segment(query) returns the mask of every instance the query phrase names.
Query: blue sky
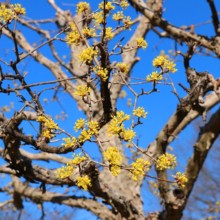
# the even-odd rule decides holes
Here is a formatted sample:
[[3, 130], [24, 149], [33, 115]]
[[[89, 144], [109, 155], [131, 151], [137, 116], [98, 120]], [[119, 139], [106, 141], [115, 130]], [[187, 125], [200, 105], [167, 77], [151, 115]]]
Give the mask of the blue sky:
[[[143, 125], [140, 125], [135, 129], [137, 136], [141, 135], [139, 143], [141, 147], [146, 148], [150, 142], [154, 140], [157, 134], [177, 107], [178, 101], [174, 94], [171, 93], [172, 87], [165, 85], [158, 85], [159, 93], [154, 93], [148, 96], [142, 96], [138, 101], [138, 106], [144, 107], [148, 113]], [[167, 9], [162, 16], [176, 26], [196, 24], [202, 23], [211, 19], [211, 13], [207, 1], [195, 0], [175, 1], [167, 0], [163, 7]], [[135, 66], [133, 70], [132, 76], [145, 79], [148, 74], [153, 71], [152, 61], [163, 49], [167, 55], [169, 50], [173, 50], [174, 44], [173, 40], [159, 38], [153, 31], [150, 31], [146, 38], [149, 47], [144, 51], [142, 49], [137, 53], [141, 60]], [[83, 113], [78, 111], [77, 105], [68, 94], [60, 92], [58, 96], [61, 100], [62, 108], [56, 101], [44, 106], [46, 113], [54, 117], [64, 111], [68, 116], [67, 121], [56, 120], [59, 126], [74, 135], [73, 127], [76, 120], [81, 117], [85, 117]], [[26, 8], [27, 18], [38, 19], [55, 18], [55, 10], [44, 0], [21, 0], [18, 2], [13, 0], [11, 3], [20, 3]], [[44, 67], [34, 61], [33, 59], [28, 58], [19, 65], [19, 71], [24, 70], [29, 73], [25, 78], [28, 84], [39, 82], [47, 81], [55, 79], [53, 75]], [[218, 77], [220, 64], [217, 58], [195, 55], [190, 62], [190, 66], [194, 68], [198, 71], [207, 71], [213, 74], [215, 78]], [[187, 94], [176, 84], [180, 82], [187, 87], [188, 85], [186, 80], [185, 71], [182, 61], [182, 57], [179, 56], [176, 63], [178, 71], [171, 76], [180, 97], [184, 97]], [[4, 59], [8, 62], [15, 59], [12, 42], [3, 36], [0, 40], [0, 59]], [[0, 94], [1, 106], [10, 105], [10, 102], [14, 102], [15, 109], [19, 110], [23, 105], [17, 101], [20, 99], [13, 94]], [[150, 196], [150, 201], [147, 195], [148, 191], [143, 191], [144, 207], [145, 211], [152, 211], [161, 209], [157, 200]], [[132, 98], [132, 105], [134, 101], [134, 97], [128, 89], [124, 88], [128, 95], [126, 99], [117, 101], [117, 110], [123, 110], [128, 114], [132, 114], [132, 109], [126, 106], [127, 98]], [[22, 31], [27, 40], [33, 44], [41, 39], [39, 35], [18, 24], [18, 29], [22, 29]], [[66, 63], [70, 57], [70, 52], [66, 43], [60, 42], [54, 42], [60, 57], [66, 56]], [[214, 36], [214, 29], [211, 23], [195, 28], [195, 33], [206, 35], [209, 37]], [[187, 128], [171, 146], [175, 148], [179, 143], [183, 144], [185, 139], [189, 139], [192, 133], [192, 126], [188, 126]], [[109, 49], [113, 48], [118, 41], [124, 36], [126, 37], [123, 43], [129, 40], [136, 26], [132, 26], [132, 31], [128, 31], [122, 33], [109, 43]], [[57, 0], [56, 3], [64, 10], [68, 9], [74, 14], [77, 7], [63, 5], [62, 2], [68, 4], [77, 4], [78, 1], [64, 0], [66, 1]], [[100, 155], [97, 146], [86, 143], [85, 150], [90, 153], [92, 157], [99, 157]], [[55, 61], [47, 45], [38, 50], [51, 60]], [[33, 160], [33, 164], [37, 164], [51, 168], [57, 168], [61, 165], [55, 162], [50, 164]], [[132, 86], [135, 91], [140, 92], [142, 87], [146, 91], [152, 90], [152, 85], [148, 83], [141, 86]], [[31, 134], [36, 135], [36, 132], [27, 123], [23, 123], [24, 131], [27, 134]], [[135, 10], [130, 7], [124, 14], [133, 18], [137, 18], [138, 14]], [[180, 157], [180, 169], [183, 170], [186, 163], [185, 158], [176, 149], [174, 150]], [[82, 220], [92, 215], [85, 211], [79, 211], [77, 219]], [[41, 99], [47, 98], [49, 102], [54, 94], [51, 90], [42, 94]], [[94, 11], [97, 8], [100, 1], [96, 0], [88, 0]], [[47, 24], [41, 26], [47, 30], [57, 29], [55, 25]], [[36, 205], [25, 204], [29, 210], [37, 210]], [[182, 46], [178, 45], [178, 49], [185, 53], [187, 49], [185, 44]], [[0, 186], [6, 184], [10, 177], [4, 179], [0, 179]], [[10, 69], [3, 64], [3, 71], [10, 73]], [[220, 9], [220, 1], [215, 1], [218, 12]], [[33, 152], [37, 152], [25, 145], [24, 149]], [[6, 113], [7, 118], [13, 116], [13, 110], [9, 113]], [[34, 88], [37, 92], [44, 88], [43, 86]], [[112, 60], [120, 61], [121, 57], [113, 57]], [[188, 158], [193, 148], [185, 153]], [[55, 191], [60, 193], [64, 191], [63, 188]], [[4, 160], [0, 160], [0, 164], [5, 164]], [[5, 200], [5, 197], [1, 197], [0, 202]], [[57, 146], [62, 142], [56, 142], [55, 146]], [[7, 84], [2, 84], [5, 89]], [[110, 21], [109, 26], [114, 25]], [[71, 157], [71, 153], [65, 156]], [[28, 60], [28, 66], [25, 65]], [[85, 192], [79, 192], [80, 195]], [[53, 206], [47, 206], [48, 209]], [[28, 96], [24, 91], [24, 95]], [[97, 219], [92, 217], [89, 219]]]

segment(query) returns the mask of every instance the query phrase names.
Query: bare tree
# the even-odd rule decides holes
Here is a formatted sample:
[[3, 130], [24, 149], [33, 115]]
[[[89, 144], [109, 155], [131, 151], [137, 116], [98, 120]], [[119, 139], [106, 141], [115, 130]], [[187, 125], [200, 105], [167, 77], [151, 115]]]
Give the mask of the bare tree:
[[[157, 0], [125, 0], [105, 1], [99, 5], [97, 11], [92, 11], [87, 2], [78, 2], [77, 7], [77, 12], [74, 16], [69, 10], [65, 11], [52, 0], [47, 1], [56, 12], [56, 19], [31, 20], [25, 17], [25, 5], [11, 5], [7, 2], [1, 3], [0, 14], [0, 35], [9, 38], [13, 43], [13, 49], [15, 57], [9, 61], [0, 58], [0, 92], [9, 97], [16, 93], [17, 101], [22, 102], [22, 107], [16, 110], [11, 118], [7, 118], [4, 114], [7, 108], [2, 108], [0, 115], [0, 137], [4, 143], [4, 148], [0, 148], [0, 154], [6, 163], [0, 167], [0, 172], [11, 176], [12, 184], [1, 187], [0, 192], [11, 195], [11, 199], [1, 203], [0, 208], [12, 203], [16, 209], [20, 211], [18, 218], [21, 218], [24, 199], [41, 205], [42, 213], [41, 219], [45, 218], [44, 203], [49, 202], [86, 210], [101, 219], [151, 219], [176, 220], [181, 219], [189, 197], [197, 180], [203, 181], [203, 176], [198, 179], [199, 174], [213, 144], [218, 137], [220, 130], [220, 110], [216, 110], [207, 121], [207, 112], [219, 103], [220, 95], [220, 80], [207, 71], [199, 72], [190, 66], [190, 60], [198, 53], [208, 56], [220, 57], [220, 34], [218, 14], [213, 0], [206, 0], [212, 13], [212, 21], [216, 36], [211, 38], [196, 34], [194, 29], [196, 25], [176, 27], [163, 18], [163, 0]], [[138, 107], [139, 99], [160, 91], [156, 88], [159, 84], [171, 86], [179, 102], [173, 114], [159, 132], [154, 141], [141, 147], [134, 140], [135, 134], [134, 129], [142, 124], [147, 114], [143, 108]], [[77, 104], [78, 108], [84, 112], [86, 119], [79, 119], [75, 124], [74, 130], [80, 133], [77, 138], [55, 123], [49, 112], [46, 112], [40, 98], [42, 94], [49, 90], [55, 91], [52, 100], [60, 103], [57, 93], [67, 93]], [[136, 78], [131, 76], [133, 67], [141, 59], [136, 55], [140, 49], [148, 47], [145, 38], [150, 29], [161, 37], [172, 39], [175, 43], [175, 57], [171, 60], [163, 54], [154, 59], [153, 66], [159, 70], [152, 73], [145, 79]], [[187, 161], [184, 174], [177, 172], [173, 180], [167, 180], [173, 177], [166, 170], [176, 166], [176, 158], [167, 152], [168, 147], [186, 127], [200, 115], [204, 121], [193, 147], [194, 152]], [[143, 204], [141, 193], [143, 180], [151, 178], [157, 181], [157, 186], [163, 210], [145, 213], [143, 209]], [[38, 82], [31, 84], [25, 79], [26, 73], [19, 69], [21, 62], [26, 61], [30, 57], [45, 67], [53, 74], [56, 80]], [[128, 88], [134, 98], [133, 112], [129, 129], [124, 129], [124, 122], [131, 117], [116, 107], [117, 102], [124, 86]], [[184, 87], [185, 82], [179, 82], [179, 86], [188, 94], [184, 97], [180, 97], [170, 75], [176, 71], [174, 62], [178, 55], [182, 57], [188, 84], [188, 88]], [[83, 196], [77, 196], [70, 193], [60, 193], [47, 189], [46, 185], [52, 185], [58, 188], [65, 186], [83, 188], [90, 193]], [[133, 28], [136, 23], [136, 28], [129, 40], [123, 45], [125, 38], [119, 39], [111, 51], [108, 47], [110, 40], [128, 29]], [[64, 61], [57, 50], [55, 42], [69, 45], [69, 52], [71, 56], [68, 62]], [[67, 165], [61, 169], [52, 169], [32, 163], [33, 160], [58, 162]], [[30, 30], [39, 35], [39, 41], [33, 45], [28, 41], [22, 28]], [[96, 158], [91, 157], [84, 145], [88, 143], [94, 143], [98, 146], [100, 153]], [[123, 9], [129, 7], [129, 3], [138, 13], [135, 19], [123, 16]], [[20, 126], [26, 122], [30, 125], [35, 133], [29, 134], [23, 131]], [[45, 46], [49, 46], [49, 50], [56, 61], [55, 62], [39, 50]], [[133, 85], [141, 85], [147, 83], [152, 84], [152, 88], [148, 91], [137, 89]], [[56, 24], [57, 29], [52, 31], [42, 28], [45, 23], [51, 23]], [[70, 160], [65, 154], [80, 150], [84, 156], [74, 154], [74, 159]], [[123, 144], [133, 149], [134, 155], [129, 159]], [[33, 153], [22, 148], [25, 144], [41, 152]], [[209, 198], [219, 188], [217, 184], [210, 187]], [[116, 25], [112, 28], [107, 25], [109, 17], [114, 19]], [[54, 146], [59, 140], [59, 135], [65, 135], [61, 146]], [[187, 51], [177, 49], [178, 44], [187, 44]], [[219, 208], [214, 198], [207, 206]], [[111, 61], [114, 56], [121, 56], [122, 62]], [[151, 167], [157, 172], [154, 176], [148, 173]], [[215, 175], [209, 175], [213, 182], [218, 183]], [[192, 199], [201, 200], [194, 192]], [[209, 174], [208, 169], [203, 169], [203, 175]], [[19, 83], [13, 88], [9, 82]], [[200, 190], [207, 190], [208, 186], [203, 185]], [[12, 73], [8, 74], [4, 68], [10, 69]], [[42, 88], [37, 93], [33, 88]], [[65, 119], [64, 113], [60, 118]], [[159, 32], [158, 27], [164, 31]], [[116, 11], [119, 6], [121, 11]], [[211, 53], [203, 50], [208, 49]]]

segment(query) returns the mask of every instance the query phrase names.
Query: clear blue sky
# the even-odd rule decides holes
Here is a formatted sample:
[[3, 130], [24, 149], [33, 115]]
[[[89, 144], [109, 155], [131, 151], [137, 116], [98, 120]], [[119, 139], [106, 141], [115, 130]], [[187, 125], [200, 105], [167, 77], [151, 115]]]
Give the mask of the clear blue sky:
[[[148, 96], [142, 96], [138, 102], [138, 106], [144, 107], [148, 112], [148, 116], [144, 121], [145, 123], [136, 128], [137, 136], [141, 135], [139, 145], [145, 149], [150, 142], [154, 140], [157, 134], [177, 107], [178, 101], [174, 94], [171, 93], [172, 88], [170, 86], [162, 85], [157, 87], [161, 93], [154, 93]], [[178, 26], [196, 24], [211, 20], [211, 13], [207, 1], [203, 0], [195, 0], [175, 1], [167, 0], [164, 5], [165, 10], [163, 17], [174, 25]], [[141, 57], [141, 61], [135, 65], [132, 76], [144, 78], [153, 70], [152, 61], [163, 49], [166, 54], [174, 47], [174, 41], [167, 39], [161, 39], [151, 30], [146, 37], [148, 47], [145, 51], [140, 50], [137, 55]], [[73, 134], [73, 128], [75, 120], [81, 117], [85, 117], [83, 113], [78, 111], [76, 104], [68, 94], [60, 93], [59, 98], [61, 97], [62, 109], [57, 101], [45, 106], [46, 113], [52, 115], [54, 119], [64, 109], [69, 118], [66, 121], [56, 120], [60, 127]], [[21, 3], [26, 9], [26, 17], [34, 19], [38, 19], [55, 18], [55, 10], [44, 0], [24, 0], [16, 1], [12, 0], [11, 3]], [[51, 80], [55, 79], [52, 73], [32, 59], [28, 58], [19, 65], [19, 70], [25, 69], [28, 73], [26, 80], [27, 84]], [[215, 78], [219, 76], [219, 60], [215, 58], [200, 56], [194, 56], [189, 65], [199, 71], [208, 71], [213, 74]], [[181, 98], [187, 94], [176, 84], [179, 82], [188, 87], [185, 75], [185, 70], [181, 61], [182, 57], [179, 56], [176, 68], [179, 70], [176, 73], [171, 75]], [[0, 58], [9, 62], [10, 59], [15, 59], [12, 42], [5, 37], [0, 38]], [[152, 196], [147, 196], [147, 191], [143, 191], [144, 205], [145, 212], [159, 210], [161, 208], [157, 200]], [[18, 102], [19, 98], [12, 94], [9, 96], [5, 94], [0, 94], [1, 106], [7, 105], [10, 106], [10, 102], [14, 102], [15, 109], [19, 110], [23, 104]], [[214, 36], [214, 30], [212, 24], [207, 24], [196, 28], [194, 33], [207, 35], [209, 37]], [[40, 36], [18, 24], [18, 29], [22, 29], [24, 36], [32, 43], [36, 43], [40, 38]], [[55, 42], [55, 46], [61, 57], [66, 54], [66, 63], [70, 57], [67, 43]], [[75, 6], [66, 6], [61, 3], [77, 4], [78, 1], [64, 0], [65, 1], [57, 0], [56, 3], [64, 10], [69, 9], [74, 15], [76, 8]], [[132, 31], [127, 31], [121, 34], [114, 40], [109, 43], [110, 50], [122, 36], [126, 37], [124, 44], [129, 39], [135, 29], [135, 25]], [[183, 140], [191, 135], [192, 128], [188, 127], [184, 133], [180, 135], [178, 140], [173, 142], [170, 146], [174, 147]], [[100, 156], [97, 146], [86, 143], [84, 148], [94, 157]], [[118, 101], [117, 110], [123, 110], [128, 114], [132, 114], [132, 109], [125, 106], [126, 99]], [[90, 219], [97, 219], [91, 216], [91, 214], [85, 211], [78, 211], [78, 216], [73, 219], [82, 220], [91, 217]], [[38, 164], [42, 166], [46, 166], [52, 169], [61, 166], [57, 163], [51, 163], [49, 164], [33, 160], [33, 164]], [[47, 45], [39, 50], [51, 60], [55, 61]], [[32, 134], [36, 135], [35, 131], [26, 123], [22, 124], [25, 134]], [[131, 8], [124, 13], [134, 19], [139, 15], [136, 11]], [[24, 203], [29, 210], [35, 212], [40, 216], [40, 212], [35, 205]], [[54, 92], [49, 91], [42, 94], [41, 99], [46, 98], [50, 101]], [[94, 11], [100, 2], [97, 0], [88, 0]], [[45, 29], [56, 29], [56, 25], [46, 24], [41, 26]], [[144, 91], [150, 91], [153, 85], [147, 84], [143, 84]], [[10, 178], [6, 177], [5, 179], [0, 179], [0, 187], [7, 183]], [[184, 169], [186, 159], [181, 159], [181, 164], [180, 169]], [[220, 1], [215, 0], [217, 11], [220, 11]], [[184, 46], [177, 45], [179, 50], [186, 52], [185, 43]], [[134, 101], [134, 98], [128, 89], [124, 88], [130, 98]], [[8, 72], [12, 71], [7, 66], [3, 66], [3, 71]], [[133, 88], [139, 93], [142, 87], [134, 86]], [[24, 149], [33, 152], [37, 152], [25, 145]], [[13, 111], [6, 113], [6, 117], [12, 117]], [[189, 157], [192, 151], [188, 151], [184, 153]], [[40, 91], [43, 87], [35, 87], [36, 91]], [[114, 57], [113, 60], [119, 61], [121, 57]], [[52, 211], [52, 206], [48, 205], [45, 207]], [[5, 197], [0, 197], [0, 202], [5, 200]], [[4, 160], [0, 160], [0, 164], [5, 164]], [[60, 190], [56, 190], [56, 192], [63, 192], [64, 188]], [[66, 209], [63, 206], [57, 209]], [[36, 218], [30, 215], [31, 220]], [[56, 146], [61, 143], [57, 141]], [[79, 192], [77, 195], [85, 194]], [[6, 83], [2, 86], [6, 88]], [[25, 66], [27, 61], [30, 62]], [[71, 156], [71, 153], [66, 156]]]

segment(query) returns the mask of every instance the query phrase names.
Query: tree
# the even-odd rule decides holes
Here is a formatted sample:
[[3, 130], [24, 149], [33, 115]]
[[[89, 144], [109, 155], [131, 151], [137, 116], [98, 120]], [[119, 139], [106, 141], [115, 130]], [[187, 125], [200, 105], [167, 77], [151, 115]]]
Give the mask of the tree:
[[[13, 203], [14, 208], [20, 211], [18, 218], [22, 218], [23, 203], [32, 201], [42, 209], [41, 220], [47, 214], [43, 203], [48, 202], [86, 210], [101, 219], [151, 219], [176, 220], [181, 219], [191, 193], [196, 182], [203, 181], [198, 176], [211, 149], [220, 132], [220, 110], [212, 111], [207, 120], [207, 112], [219, 103], [220, 95], [219, 91], [220, 79], [204, 69], [199, 71], [199, 62], [193, 69], [190, 63], [200, 55], [205, 55], [205, 59], [218, 59], [220, 55], [220, 30], [217, 10], [213, 0], [207, 0], [213, 19], [205, 23], [212, 23], [216, 36], [211, 37], [205, 33], [196, 35], [195, 27], [205, 24], [176, 27], [163, 18], [163, 2], [152, 0], [143, 1], [131, 0], [104, 1], [98, 5], [92, 1], [80, 2], [76, 5], [61, 4], [52, 0], [48, 0], [49, 5], [56, 11], [56, 17], [38, 20], [26, 17], [25, 1], [12, 5], [8, 2], [2, 2], [0, 10], [0, 40], [7, 43], [1, 44], [8, 56], [0, 60], [0, 91], [3, 98], [9, 97], [12, 102], [10, 108], [16, 107], [16, 111], [8, 117], [9, 106], [2, 106], [0, 115], [1, 129], [0, 137], [4, 144], [4, 148], [0, 148], [0, 154], [4, 161], [0, 168], [2, 174], [10, 175], [11, 183], [1, 188], [1, 192], [11, 195], [10, 200], [3, 201], [0, 205], [6, 213], [11, 209], [7, 205]], [[141, 62], [138, 52], [145, 59], [140, 50], [150, 48], [145, 40], [151, 29], [161, 38], [167, 38], [175, 44], [169, 56], [162, 51], [159, 56], [154, 56], [152, 65], [149, 69], [155, 68], [151, 74], [144, 72], [146, 79], [140, 78], [135, 69]], [[172, 154], [170, 145], [195, 118], [202, 116], [203, 124], [193, 145], [193, 150], [187, 162], [178, 147], [174, 152], [179, 154], [178, 159]], [[142, 127], [153, 133], [150, 126], [143, 122], [152, 115], [147, 116], [149, 97], [153, 97], [149, 105], [161, 107], [160, 112], [165, 114], [168, 104], [176, 108], [152, 143], [144, 143], [146, 134]], [[213, 194], [219, 194], [219, 187], [210, 187], [210, 195], [201, 183], [204, 197], [194, 194], [191, 201], [198, 202], [210, 198], [207, 209], [210, 216], [198, 215], [194, 218], [218, 218], [209, 211], [220, 211], [220, 202], [216, 199], [210, 199]], [[163, 209], [144, 212], [141, 190], [145, 188], [151, 199], [156, 199], [150, 194], [156, 190]], [[176, 63], [181, 56], [187, 82], [183, 77], [178, 84], [184, 90], [179, 92], [173, 79], [177, 73]], [[167, 89], [166, 85], [172, 87], [175, 96], [169, 96], [170, 102], [161, 104]], [[216, 183], [219, 174], [207, 172], [210, 168], [206, 166], [202, 172]], [[62, 108], [67, 107], [68, 115], [64, 112], [58, 115], [57, 103]], [[45, 71], [41, 78], [31, 74], [39, 69]], [[161, 116], [165, 122], [164, 116], [156, 115], [153, 122], [157, 124]], [[73, 10], [63, 10], [77, 6], [76, 14], [72, 14]], [[123, 103], [127, 92], [129, 97], [126, 107]], [[45, 9], [37, 3], [39, 12]], [[186, 163], [184, 168], [180, 168], [177, 164]], [[132, 12], [132, 16], [125, 16], [126, 12]], [[42, 161], [53, 162], [47, 166]], [[78, 106], [71, 106], [73, 99]], [[48, 76], [51, 72], [55, 79]], [[69, 188], [75, 189], [74, 195]], [[66, 193], [60, 188], [65, 187]], [[193, 211], [188, 207], [188, 213]], [[96, 8], [90, 8], [94, 4]], [[188, 88], [184, 86], [188, 82]]]

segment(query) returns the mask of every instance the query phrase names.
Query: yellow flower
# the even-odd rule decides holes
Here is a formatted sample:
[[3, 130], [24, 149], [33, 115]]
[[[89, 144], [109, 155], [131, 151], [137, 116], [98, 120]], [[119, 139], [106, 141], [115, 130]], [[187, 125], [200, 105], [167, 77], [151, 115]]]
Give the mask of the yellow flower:
[[73, 22], [69, 22], [70, 27], [72, 31], [77, 31], [77, 29], [74, 23]]
[[55, 124], [53, 119], [52, 119], [48, 120], [47, 120], [44, 125], [49, 129], [53, 129], [57, 130], [58, 129], [58, 125], [56, 123]]
[[79, 137], [78, 136], [79, 142], [84, 142], [91, 139], [92, 135], [89, 133], [88, 132], [85, 128], [84, 128], [81, 133]]
[[94, 71], [96, 75], [100, 77], [102, 81], [106, 81], [108, 78], [108, 70], [105, 68], [104, 70], [103, 67], [97, 66], [93, 68]]
[[25, 8], [21, 8], [21, 5], [19, 4], [14, 4], [16, 5], [11, 4], [10, 7], [14, 9], [13, 10], [15, 13], [15, 17], [21, 15], [26, 15]]
[[89, 136], [90, 135], [98, 134], [99, 128], [100, 130], [99, 123], [94, 121], [90, 121], [87, 123], [86, 124], [88, 127], [89, 128], [87, 132], [88, 132]]
[[90, 29], [87, 27], [81, 31], [83, 32], [83, 33], [86, 38], [90, 38], [96, 36], [95, 29], [91, 28]]
[[77, 95], [83, 98], [85, 96], [89, 93], [91, 92], [91, 91], [90, 87], [87, 87], [87, 85], [83, 86], [85, 85], [81, 85], [77, 87], [77, 92], [73, 93], [74, 97]]
[[130, 119], [130, 115], [125, 114], [122, 110], [121, 112], [117, 112], [116, 115], [117, 116], [113, 116], [113, 120], [115, 118], [119, 124], [120, 124], [125, 121]]
[[[112, 5], [112, 2], [108, 2], [105, 6], [105, 13], [110, 13], [111, 15], [110, 11], [115, 9], [115, 6]], [[103, 9], [104, 11], [104, 3], [103, 1], [100, 5], [99, 3], [99, 9]]]
[[73, 136], [72, 140], [69, 138], [63, 138], [64, 142], [65, 140], [65, 144], [63, 143], [60, 145], [64, 145], [66, 147], [70, 147], [74, 146], [76, 142], [76, 138], [74, 137]]
[[177, 69], [173, 68], [177, 65], [173, 63], [173, 61], [170, 62], [168, 61], [169, 57], [166, 59], [166, 55], [165, 57], [163, 53], [162, 55], [161, 55], [157, 57], [153, 60], [153, 66], [157, 67], [161, 67], [165, 69], [166, 70], [170, 71], [170, 72], [174, 73], [178, 70]]
[[62, 170], [61, 168], [58, 168], [57, 171], [58, 173], [57, 178], [61, 178], [61, 179], [65, 178], [69, 176], [73, 173], [74, 169], [72, 166], [68, 166], [66, 167], [62, 166]]
[[123, 11], [118, 11], [116, 15], [115, 13], [112, 18], [116, 21], [120, 21], [124, 18]]
[[136, 39], [137, 43], [137, 46], [140, 47], [142, 47], [145, 51], [145, 49], [148, 45], [146, 41], [142, 38], [138, 38]]
[[78, 165], [85, 160], [86, 160], [86, 157], [84, 156], [81, 157], [81, 153], [79, 153], [75, 158], [75, 153], [71, 156], [75, 159], [70, 159], [69, 163], [67, 163], [67, 166], [70, 166], [72, 164]]
[[147, 77], [147, 81], [158, 81], [163, 79], [162, 75], [157, 73], [159, 72], [157, 70], [156, 72], [152, 72], [152, 74], [149, 74]]
[[188, 180], [185, 175], [184, 172], [181, 176], [181, 172], [177, 172], [176, 175], [172, 175], [177, 182], [178, 186], [178, 188], [183, 188], [186, 186], [182, 183], [188, 182]]
[[81, 118], [76, 121], [78, 122], [75, 122], [75, 125], [74, 130], [77, 132], [81, 129], [85, 128], [85, 123], [88, 121], [84, 121], [86, 120]]
[[136, 132], [133, 132], [133, 130], [129, 130], [129, 129], [128, 127], [126, 131], [125, 129], [119, 134], [123, 137], [120, 138], [123, 138], [124, 141], [130, 141], [136, 136]]
[[120, 168], [121, 162], [119, 162], [123, 160], [123, 159], [120, 154], [119, 149], [118, 151], [117, 147], [108, 147], [106, 152], [104, 152], [104, 156], [105, 158], [103, 159], [107, 159], [109, 162], [111, 169], [111, 173], [116, 177], [117, 177], [119, 173], [120, 175], [121, 170]]
[[[105, 23], [104, 22], [104, 12], [102, 11], [100, 12], [93, 13], [92, 17], [94, 22], [97, 24], [93, 25], [96, 27], [97, 25]], [[108, 17], [108, 15], [105, 16]]]
[[134, 169], [129, 171], [133, 174], [132, 176], [133, 180], [138, 181], [136, 180], [141, 180], [141, 178], [146, 174], [144, 173], [150, 169], [145, 167], [150, 165], [150, 163], [146, 161], [145, 162], [142, 158], [138, 158], [136, 161], [136, 163], [132, 163], [131, 165], [132, 165]]
[[86, 176], [82, 177], [77, 176], [76, 178], [78, 182], [77, 184], [79, 188], [80, 186], [84, 188], [85, 192], [86, 191], [88, 190], [88, 186], [92, 187], [91, 186], [91, 180], [88, 178], [87, 174]]
[[47, 129], [43, 131], [43, 136], [50, 139], [54, 137], [53, 130], [53, 129], [57, 130], [58, 129], [58, 125], [56, 123], [55, 124], [53, 119], [47, 119], [43, 116], [39, 116], [37, 120], [35, 120], [43, 123], [44, 123], [44, 125], [46, 128]]
[[169, 70], [170, 72], [174, 73], [178, 70], [177, 69], [173, 68], [177, 65], [172, 63], [174, 62], [172, 60], [170, 63], [169, 61], [165, 67], [165, 69]]
[[140, 108], [139, 106], [137, 109], [133, 110], [133, 115], [138, 116], [136, 117], [141, 117], [146, 118], [147, 112], [146, 113], [143, 107]]
[[119, 64], [118, 62], [116, 66], [119, 67], [119, 68], [121, 72], [126, 74], [127, 72], [128, 74], [129, 68], [128, 70], [129, 66], [124, 63], [119, 62]]
[[156, 57], [153, 61], [153, 65], [154, 67], [158, 67], [163, 66], [166, 60], [164, 57], [165, 56], [160, 56]]
[[5, 5], [1, 5], [0, 8], [0, 21], [4, 21], [2, 22], [5, 23], [13, 18], [15, 14], [12, 9], [10, 9], [6, 8], [6, 7]]
[[[110, 27], [106, 28], [105, 38], [106, 36], [107, 40], [111, 40], [114, 36], [112, 32], [110, 31], [112, 31], [112, 27]], [[99, 33], [102, 35], [103, 33], [104, 32]]]
[[5, 5], [1, 5], [0, 8], [0, 21], [4, 21], [2, 22], [5, 23], [8, 21], [13, 20], [11, 19], [15, 18], [20, 15], [24, 15], [26, 14], [25, 9], [26, 8], [21, 8], [21, 5], [19, 4], [14, 4], [16, 5], [11, 4], [10, 7], [11, 8], [6, 8], [6, 6]]
[[113, 118], [110, 122], [110, 124], [106, 126], [107, 128], [107, 132], [109, 137], [114, 136], [112, 135], [116, 135], [119, 136], [125, 129], [124, 130], [124, 125], [121, 123], [123, 122], [130, 119], [130, 116], [129, 115], [125, 115], [123, 111], [119, 112], [117, 112], [115, 117], [114, 115]]
[[120, 5], [121, 5], [122, 8], [127, 10], [127, 8], [129, 5], [127, 1], [126, 0], [122, 0]]
[[93, 60], [93, 56], [97, 56], [97, 52], [96, 49], [95, 51], [93, 47], [89, 47], [85, 49], [82, 49], [84, 50], [80, 52], [82, 53], [77, 56], [79, 59], [79, 64], [80, 62], [84, 62], [88, 61], [89, 63], [91, 63], [89, 62]]
[[130, 26], [134, 23], [132, 22], [131, 21], [131, 17], [130, 16], [126, 17], [126, 15], [124, 20], [123, 18], [124, 27], [125, 31], [127, 29], [131, 30]]
[[77, 11], [76, 9], [77, 14], [79, 14], [84, 11], [86, 11], [89, 7], [89, 3], [85, 2], [79, 2], [77, 5]]
[[70, 32], [67, 36], [67, 43], [70, 44], [74, 43], [77, 47], [78, 46], [81, 39], [81, 38], [80, 34], [76, 31], [74, 31]]
[[171, 169], [169, 168], [173, 169], [177, 166], [176, 157], [173, 156], [175, 155], [170, 154], [166, 152], [166, 153], [160, 156], [157, 161], [156, 167], [160, 169], [160, 170], [167, 169]]
[[53, 135], [50, 130], [47, 129], [43, 131], [43, 136], [49, 139], [52, 139], [54, 137], [54, 133]]

